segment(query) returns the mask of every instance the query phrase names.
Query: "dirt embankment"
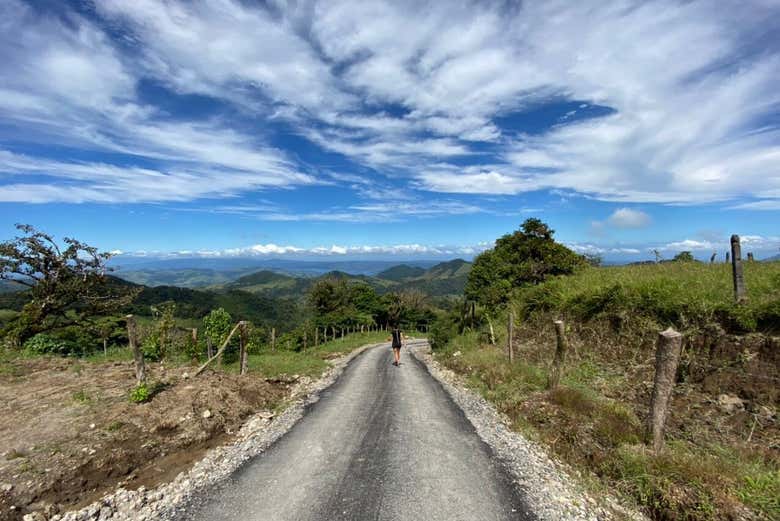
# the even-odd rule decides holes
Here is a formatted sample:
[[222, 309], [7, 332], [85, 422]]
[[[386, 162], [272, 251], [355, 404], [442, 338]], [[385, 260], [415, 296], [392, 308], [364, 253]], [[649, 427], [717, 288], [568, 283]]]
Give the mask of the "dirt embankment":
[[135, 382], [132, 364], [127, 362], [86, 363], [75, 360], [51, 358], [11, 361], [0, 375], [0, 391], [3, 397], [0, 409], [0, 520], [16, 520], [32, 510], [52, 514], [88, 504], [120, 484], [128, 489], [153, 486], [171, 478], [194, 463], [210, 448], [227, 441], [249, 415], [275, 406], [289, 394], [289, 383], [270, 382], [253, 375], [243, 376], [221, 373], [206, 373], [196, 378], [186, 377], [193, 369], [152, 364], [149, 380], [160, 383], [160, 390], [149, 403], [131, 404], [127, 395]]

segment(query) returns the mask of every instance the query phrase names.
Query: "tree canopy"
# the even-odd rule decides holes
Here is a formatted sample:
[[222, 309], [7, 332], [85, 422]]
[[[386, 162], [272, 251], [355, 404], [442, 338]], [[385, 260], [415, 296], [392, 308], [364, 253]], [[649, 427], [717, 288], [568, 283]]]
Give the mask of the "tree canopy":
[[587, 259], [552, 239], [555, 232], [539, 219], [531, 218], [524, 222], [519, 230], [503, 236], [497, 240], [494, 248], [486, 251], [476, 257], [466, 284], [465, 294], [468, 299], [474, 300], [490, 308], [499, 306], [507, 302], [513, 288], [532, 284], [537, 284], [552, 276], [570, 274], [588, 265]]
[[63, 248], [51, 236], [28, 225], [18, 224], [16, 228], [23, 233], [12, 240], [0, 243], [0, 279], [11, 280], [28, 287], [30, 300], [24, 307], [18, 317], [7, 326], [7, 332], [19, 342], [23, 342], [37, 333], [81, 323], [92, 317], [109, 314], [126, 305], [137, 295], [137, 290], [125, 285], [114, 283], [106, 274], [111, 270], [105, 265], [110, 255], [75, 239], [63, 238]]

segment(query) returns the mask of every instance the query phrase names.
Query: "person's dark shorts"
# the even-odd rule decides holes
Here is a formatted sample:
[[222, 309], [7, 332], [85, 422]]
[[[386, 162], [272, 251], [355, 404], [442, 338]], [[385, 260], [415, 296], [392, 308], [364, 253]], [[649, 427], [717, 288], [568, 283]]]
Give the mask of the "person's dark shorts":
[[391, 348], [394, 349], [399, 349], [403, 346], [399, 345], [392, 345], [391, 343]]

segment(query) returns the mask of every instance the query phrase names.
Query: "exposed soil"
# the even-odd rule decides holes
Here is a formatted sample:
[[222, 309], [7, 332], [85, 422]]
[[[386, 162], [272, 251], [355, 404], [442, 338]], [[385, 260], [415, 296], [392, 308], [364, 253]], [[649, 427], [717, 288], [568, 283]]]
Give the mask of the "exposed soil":
[[201, 458], [208, 449], [228, 441], [248, 416], [261, 410], [273, 408], [289, 394], [290, 382], [264, 380], [256, 376], [207, 372], [196, 378], [186, 377], [194, 369], [153, 364], [148, 368], [150, 381], [159, 383], [160, 390], [148, 403], [134, 404], [127, 399], [135, 381], [133, 366], [128, 362], [87, 363], [58, 357], [11, 361], [0, 376], [0, 391], [4, 399], [0, 406], [0, 520], [15, 520], [34, 510], [51, 514], [88, 504], [119, 485], [131, 490], [143, 486], [148, 488], [172, 478]]

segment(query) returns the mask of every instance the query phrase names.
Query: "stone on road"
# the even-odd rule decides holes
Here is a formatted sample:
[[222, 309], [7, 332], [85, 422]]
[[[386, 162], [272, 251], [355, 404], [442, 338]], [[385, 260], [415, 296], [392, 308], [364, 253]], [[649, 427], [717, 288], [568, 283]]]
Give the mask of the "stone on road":
[[525, 520], [533, 518], [508, 476], [460, 410], [419, 361], [406, 354], [399, 368], [392, 365], [391, 350], [386, 345], [370, 349], [352, 361], [338, 381], [322, 393], [321, 397], [289, 432], [263, 453], [247, 463], [231, 477], [189, 506], [180, 519], [203, 520], [267, 520], [271, 521], [358, 520]]

